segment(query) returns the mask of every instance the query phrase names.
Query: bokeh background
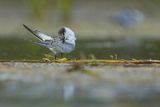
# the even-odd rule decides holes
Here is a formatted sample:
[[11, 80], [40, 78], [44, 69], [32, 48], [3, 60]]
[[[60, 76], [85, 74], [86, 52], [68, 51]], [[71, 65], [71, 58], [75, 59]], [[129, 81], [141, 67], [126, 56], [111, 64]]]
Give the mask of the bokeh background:
[[39, 46], [36, 46], [28, 42], [27, 43], [28, 39], [33, 39], [33, 36], [29, 32], [24, 29], [22, 25], [25, 24], [32, 28], [37, 29], [43, 32], [52, 36], [56, 36], [58, 31], [62, 26], [66, 26], [71, 28], [76, 34], [77, 39], [76, 50], [68, 57], [75, 58], [87, 58], [94, 55], [96, 58], [107, 59], [113, 59], [114, 57], [117, 59], [160, 59], [160, 53], [159, 49], [160, 45], [159, 35], [160, 31], [160, 16], [159, 12], [160, 8], [160, 1], [158, 0], [97, 0], [11, 0], [0, 0], [0, 59], [41, 59], [44, 53], [49, 53], [49, 51]]
[[93, 37], [97, 37], [122, 36], [134, 36], [155, 37], [159, 37], [160, 20], [159, 22], [160, 14], [159, 15], [160, 6], [160, 0], [140, 0], [142, 1], [136, 0], [11, 0], [0, 0], [0, 32], [1, 36], [11, 35], [16, 34], [22, 35], [26, 33], [22, 27], [23, 22], [24, 23], [44, 31], [51, 34], [56, 34], [58, 29], [62, 26], [68, 26], [75, 30], [76, 34], [80, 37]]
[[[160, 95], [160, 65], [159, 67], [160, 56], [160, 0], [0, 0], [0, 107], [51, 107], [55, 106], [59, 107], [107, 107], [159, 107]], [[76, 63], [54, 63], [53, 57], [45, 57], [53, 54], [47, 49], [29, 42], [38, 40], [24, 28], [23, 23], [34, 29], [37, 29], [44, 33], [52, 36], [56, 36], [59, 28], [66, 26], [70, 27], [75, 33], [77, 38], [75, 50], [62, 58], [58, 55], [58, 61], [62, 62], [67, 60], [65, 58]], [[47, 62], [53, 60], [53, 63], [25, 63], [28, 62], [44, 62], [47, 58]], [[102, 59], [110, 63], [101, 64], [99, 59]], [[87, 64], [80, 59], [86, 59], [91, 62]], [[146, 61], [144, 65], [140, 62], [143, 60]], [[132, 61], [135, 63], [128, 63]]]

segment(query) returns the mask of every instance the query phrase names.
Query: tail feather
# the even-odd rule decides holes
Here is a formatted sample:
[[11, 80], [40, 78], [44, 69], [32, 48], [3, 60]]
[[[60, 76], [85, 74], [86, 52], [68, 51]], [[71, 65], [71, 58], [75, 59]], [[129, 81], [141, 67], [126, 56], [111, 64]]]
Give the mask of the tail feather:
[[33, 30], [29, 28], [29, 27], [24, 24], [22, 25], [30, 32], [37, 37], [40, 41], [53, 40], [53, 38], [40, 32], [37, 30]]
[[42, 38], [41, 38], [37, 35], [35, 31], [34, 31], [24, 24], [22, 25], [30, 32], [34, 35], [39, 39], [42, 41], [43, 41]]

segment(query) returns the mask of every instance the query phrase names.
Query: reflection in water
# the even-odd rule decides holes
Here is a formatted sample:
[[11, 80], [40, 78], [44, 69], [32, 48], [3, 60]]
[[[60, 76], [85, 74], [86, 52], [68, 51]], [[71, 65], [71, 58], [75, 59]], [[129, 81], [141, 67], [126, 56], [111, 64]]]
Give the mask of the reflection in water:
[[[87, 68], [94, 69], [101, 78], [102, 79], [95, 79], [94, 77], [83, 74], [80, 74], [76, 72], [70, 73], [66, 73], [65, 69], [71, 66], [69, 64], [58, 67], [61, 64], [47, 64], [37, 63], [36, 66], [38, 67], [32, 67], [36, 64], [18, 63], [13, 63], [9, 68], [1, 69], [0, 72], [0, 106], [10, 106], [15, 107], [19, 106], [30, 107], [49, 107], [53, 105], [56, 106], [81, 106], [85, 105], [90, 106], [99, 106], [104, 107], [108, 106], [121, 107], [128, 107], [128, 105], [132, 105], [138, 107], [144, 107], [154, 105], [159, 105], [160, 93], [160, 80], [159, 78], [160, 72], [158, 72], [159, 68], [158, 66], [143, 67], [143, 66], [137, 68], [133, 67], [115, 66], [98, 66], [94, 67], [86, 66]], [[54, 70], [56, 67], [56, 71]]]
[[67, 100], [71, 100], [73, 98], [75, 90], [75, 86], [72, 84], [68, 84], [64, 85], [63, 89], [64, 99]]

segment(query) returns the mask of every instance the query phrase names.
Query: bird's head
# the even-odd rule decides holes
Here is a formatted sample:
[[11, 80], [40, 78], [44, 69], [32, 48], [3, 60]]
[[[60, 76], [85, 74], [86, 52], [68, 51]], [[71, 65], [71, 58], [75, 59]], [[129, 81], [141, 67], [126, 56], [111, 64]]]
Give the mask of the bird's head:
[[76, 39], [75, 34], [70, 28], [66, 27], [62, 27], [59, 31], [58, 34], [60, 37], [60, 38], [64, 44], [66, 42], [67, 43], [74, 44], [75, 46], [75, 41]]

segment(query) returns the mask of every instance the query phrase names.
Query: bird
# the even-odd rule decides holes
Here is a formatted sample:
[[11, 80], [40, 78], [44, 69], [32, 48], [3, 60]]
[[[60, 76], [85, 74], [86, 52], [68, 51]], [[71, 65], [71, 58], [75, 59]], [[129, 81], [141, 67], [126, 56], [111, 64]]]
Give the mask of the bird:
[[33, 30], [27, 26], [28, 25], [23, 24], [24, 28], [25, 28], [31, 33], [38, 39], [40, 40], [37, 42], [33, 42], [33, 43], [47, 48], [54, 54], [55, 58], [56, 61], [57, 55], [57, 54], [61, 53], [62, 58], [63, 57], [63, 53], [69, 53], [73, 51], [75, 49], [76, 41], [75, 33], [69, 28], [67, 27], [63, 27], [59, 29], [58, 34], [57, 36], [53, 37], [52, 37], [40, 32], [39, 30]]

